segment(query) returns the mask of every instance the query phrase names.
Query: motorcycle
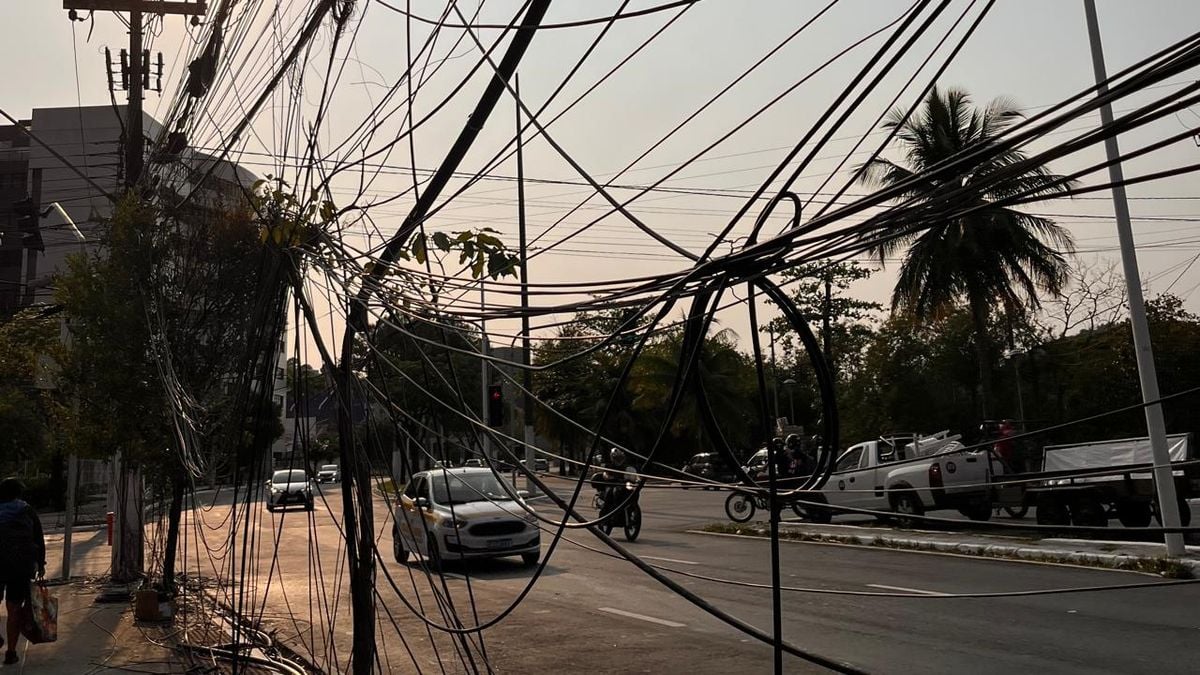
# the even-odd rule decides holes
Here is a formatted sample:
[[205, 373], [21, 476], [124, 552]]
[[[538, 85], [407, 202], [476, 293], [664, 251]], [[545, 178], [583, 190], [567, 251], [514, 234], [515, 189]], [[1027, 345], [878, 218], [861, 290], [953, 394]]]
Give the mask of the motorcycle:
[[[633, 498], [627, 498], [624, 494], [618, 498], [627, 501], [624, 507], [607, 514], [599, 524], [600, 529], [607, 535], [611, 533], [616, 526], [622, 527], [624, 536], [627, 541], [632, 543], [637, 539], [640, 533], [642, 517], [637, 495], [637, 486], [631, 482], [625, 482], [626, 495], [632, 494]], [[593, 499], [593, 504], [600, 512], [604, 513], [606, 502], [606, 491], [598, 491]]]
[[[768, 507], [766, 494], [760, 493], [754, 494], [744, 491], [736, 490], [727, 497], [725, 504], [725, 510], [728, 518], [737, 523], [744, 523], [751, 520], [758, 509], [766, 510]], [[782, 500], [785, 505], [789, 505], [793, 512], [798, 517], [813, 520], [812, 515], [806, 507], [794, 500]]]

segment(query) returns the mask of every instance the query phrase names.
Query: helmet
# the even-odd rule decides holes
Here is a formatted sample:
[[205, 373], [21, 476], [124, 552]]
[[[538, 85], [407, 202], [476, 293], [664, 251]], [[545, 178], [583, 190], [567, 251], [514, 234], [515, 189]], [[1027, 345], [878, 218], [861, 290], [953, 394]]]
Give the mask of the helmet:
[[624, 463], [626, 458], [624, 451], [615, 447], [610, 450], [609, 458], [610, 456], [610, 461], [614, 466], [618, 466]]
[[800, 443], [800, 438], [797, 434], [789, 434], [786, 438], [785, 443], [787, 447], [792, 448], [797, 447]]

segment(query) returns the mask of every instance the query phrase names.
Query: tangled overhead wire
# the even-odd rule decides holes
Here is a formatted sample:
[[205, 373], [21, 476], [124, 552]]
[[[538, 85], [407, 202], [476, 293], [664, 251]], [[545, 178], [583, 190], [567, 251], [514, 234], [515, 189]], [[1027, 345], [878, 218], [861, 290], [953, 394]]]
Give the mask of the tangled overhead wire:
[[[315, 516], [309, 516], [310, 625], [322, 624], [327, 634], [309, 643], [309, 653], [336, 668], [345, 661], [333, 632], [345, 569], [356, 631], [349, 662], [356, 670], [380, 666], [381, 607], [402, 641], [406, 637], [374, 584], [379, 571], [429, 636], [447, 634], [462, 669], [490, 671], [484, 632], [506, 619], [535, 588], [567, 530], [588, 530], [617, 555], [692, 604], [782, 653], [848, 673], [855, 668], [783, 640], [778, 623], [770, 633], [732, 616], [609, 537], [577, 509], [584, 480], [563, 495], [506, 449], [519, 439], [489, 427], [467, 393], [478, 384], [468, 372], [481, 363], [586, 440], [589, 450], [576, 463], [585, 477], [599, 449], [620, 443], [618, 406], [637, 360], [659, 337], [678, 335], [677, 359], [652, 443], [628, 449], [640, 477], [664, 472], [702, 486], [712, 482], [666, 465], [664, 448], [686, 399], [695, 400], [704, 435], [737, 473], [736, 489], [766, 496], [775, 525], [782, 497], [800, 500], [829, 480], [841, 442], [833, 376], [807, 318], [774, 275], [803, 263], [832, 264], [920, 231], [932, 221], [969, 217], [994, 187], [1029, 168], [1081, 154], [1110, 137], [1144, 128], [1200, 101], [1200, 85], [1184, 84], [1137, 106], [1106, 127], [1068, 130], [1103, 104], [1130, 100], [1200, 65], [1200, 36], [1191, 35], [1111, 77], [1104, 97], [1092, 87], [1007, 127], [981, 146], [890, 187], [857, 196], [846, 192], [865, 172], [866, 163], [832, 193], [823, 192], [850, 154], [807, 196], [795, 186], [828, 146], [916, 54], [924, 57], [872, 123], [908, 100], [907, 119], [989, 14], [994, 2], [917, 0], [793, 83], [658, 180], [637, 187], [616, 183], [763, 65], [836, 8], [832, 0], [608, 179], [598, 178], [571, 152], [555, 124], [703, 4], [674, 2], [575, 21], [544, 22], [549, 2], [525, 1], [509, 23], [485, 23], [453, 2], [435, 19], [394, 4], [320, 1], [263, 12], [266, 2], [224, 3], [188, 51], [193, 64], [168, 112], [168, 126], [215, 153], [196, 182], [212, 181], [221, 159], [239, 157], [252, 137], [275, 164], [276, 190], [292, 185], [299, 207], [329, 212], [306, 226], [308, 237], [261, 259], [262, 293], [253, 304], [236, 373], [239, 412], [252, 408], [253, 383], [269, 381], [277, 363], [261, 355], [281, 337], [287, 285], [294, 301], [296, 372], [301, 364], [301, 333], [316, 346], [332, 390], [344, 487], [338, 501], [321, 505], [345, 518], [336, 525], [343, 547], [332, 564], [321, 556]], [[495, 468], [506, 457], [564, 512], [560, 519], [537, 515], [552, 538], [541, 564], [503, 610], [481, 618], [467, 574], [470, 620], [465, 620], [439, 569], [406, 567], [411, 596], [385, 564], [377, 545], [389, 522], [377, 523], [373, 505], [381, 492], [388, 507], [395, 488], [380, 490], [373, 473], [400, 443], [402, 472], [407, 477], [422, 463], [447, 460], [452, 445]], [[541, 247], [522, 259], [545, 259], [610, 217], [676, 256], [682, 267], [655, 274], [523, 284], [463, 277], [471, 263], [421, 254], [399, 262], [415, 241], [433, 241], [435, 224], [515, 153], [518, 142], [543, 143], [577, 175], [586, 195], [533, 239]], [[764, 299], [799, 338], [820, 395], [821, 444], [810, 476], [784, 490], [745, 472], [705, 379], [703, 362], [717, 314], [745, 306], [751, 330], [759, 435], [769, 435], [768, 394], [758, 317]], [[753, 190], [723, 195], [744, 201], [703, 247], [687, 244], [637, 211], [648, 195], [664, 185], [850, 53], [873, 44], [875, 49]], [[277, 551], [285, 517], [265, 543], [257, 501], [263, 466], [244, 464], [233, 473], [238, 488], [227, 521], [215, 527], [194, 519], [196, 559], [203, 545], [209, 565], [244, 584], [225, 598], [236, 613], [265, 615], [269, 595], [281, 586]], [[363, 116], [332, 140], [330, 119], [344, 70], [357, 61], [356, 42], [371, 4], [379, 4], [404, 21], [405, 66]], [[551, 373], [607, 350], [621, 354], [609, 391], [599, 392], [595, 424], [570, 419], [511, 374], [520, 367]], [[530, 46], [548, 30], [590, 27], [601, 30], [539, 106], [521, 98], [508, 82]], [[200, 445], [203, 411], [187, 378], [177, 371], [186, 342], [161, 327], [156, 362], [174, 416], [180, 463], [192, 481], [206, 469]], [[534, 334], [570, 326], [562, 315], [611, 312], [617, 319], [603, 331], [562, 336], [568, 349], [529, 367], [506, 354], [488, 353], [486, 322], [528, 321]], [[614, 25], [640, 16], [661, 26], [568, 103], [557, 103], [610, 41]], [[431, 128], [482, 80], [487, 84], [437, 168], [419, 168], [415, 137]], [[1106, 161], [985, 201], [1006, 207], [1107, 189], [1075, 182], [1107, 167]], [[492, 110], [510, 96], [526, 122], [472, 170], [467, 168]], [[991, 160], [1001, 168], [923, 200], [912, 189]], [[391, 155], [407, 144], [410, 185], [381, 187]], [[296, 441], [282, 457], [306, 466], [314, 460], [312, 434], [297, 421]], [[1193, 137], [1188, 128], [1126, 152], [1125, 159], [1142, 157]], [[1009, 164], [1002, 161], [1051, 134], [1070, 131], [1068, 140]], [[597, 198], [602, 214], [563, 234], [558, 228]], [[1191, 164], [1131, 177], [1130, 185], [1196, 171]], [[384, 206], [410, 204], [397, 228], [383, 228]], [[165, 211], [180, 214], [202, 197], [197, 191], [177, 195]], [[265, 23], [273, 49], [254, 49], [252, 29]], [[793, 207], [780, 231], [766, 232], [781, 205]], [[540, 303], [524, 309], [508, 301], [525, 290]], [[306, 98], [306, 80], [321, 83], [316, 105]], [[493, 302], [467, 300], [487, 283]], [[871, 152], [867, 165], [892, 141], [894, 129]], [[265, 110], [273, 110], [271, 129], [254, 122]], [[455, 75], [454, 59], [479, 56]], [[779, 619], [778, 560], [772, 585]], [[352, 198], [336, 206], [335, 190], [348, 190]], [[419, 114], [417, 100], [427, 91], [431, 104]], [[208, 536], [224, 528], [224, 541], [212, 546]], [[427, 588], [435, 606], [426, 607], [418, 588]], [[277, 549], [266, 562], [258, 555], [271, 544]], [[326, 583], [326, 568], [338, 570], [338, 581]], [[501, 32], [488, 42], [480, 37], [481, 29]], [[254, 185], [237, 184], [243, 195], [254, 195]], [[405, 640], [412, 666], [422, 669]], [[432, 26], [415, 38], [414, 25]]]

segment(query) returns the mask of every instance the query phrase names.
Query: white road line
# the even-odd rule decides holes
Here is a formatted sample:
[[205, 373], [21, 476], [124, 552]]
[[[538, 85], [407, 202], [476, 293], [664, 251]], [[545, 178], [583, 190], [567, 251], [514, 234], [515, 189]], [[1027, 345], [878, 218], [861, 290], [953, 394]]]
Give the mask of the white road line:
[[950, 594], [941, 592], [895, 586], [878, 584], [865, 584], [869, 587], [885, 590], [924, 595], [935, 596], [945, 596]]
[[701, 565], [701, 563], [690, 561], [661, 557], [645, 555], [642, 555], [641, 558], [646, 559], [694, 566]]
[[599, 607], [598, 610], [604, 612], [644, 621], [669, 627], [677, 628], [686, 627], [686, 624], [666, 620], [612, 608], [606, 607]]

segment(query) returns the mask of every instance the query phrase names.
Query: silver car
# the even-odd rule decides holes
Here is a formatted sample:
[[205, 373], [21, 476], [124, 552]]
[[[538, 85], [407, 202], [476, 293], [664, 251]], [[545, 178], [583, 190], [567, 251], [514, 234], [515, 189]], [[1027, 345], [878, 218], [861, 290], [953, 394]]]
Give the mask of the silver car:
[[437, 469], [415, 474], [400, 497], [396, 508], [393, 535], [395, 560], [405, 562], [412, 551], [423, 555], [432, 567], [439, 568], [443, 561], [519, 556], [526, 565], [536, 565], [540, 556], [540, 538], [536, 518], [524, 508], [523, 495], [488, 468]]
[[320, 466], [317, 475], [317, 483], [331, 483], [340, 481], [340, 471], [338, 465], [331, 464]]
[[275, 471], [268, 483], [268, 493], [266, 497], [266, 507], [268, 511], [274, 511], [278, 508], [291, 504], [303, 504], [306, 510], [312, 511], [314, 507], [313, 485], [306, 471], [299, 469]]

